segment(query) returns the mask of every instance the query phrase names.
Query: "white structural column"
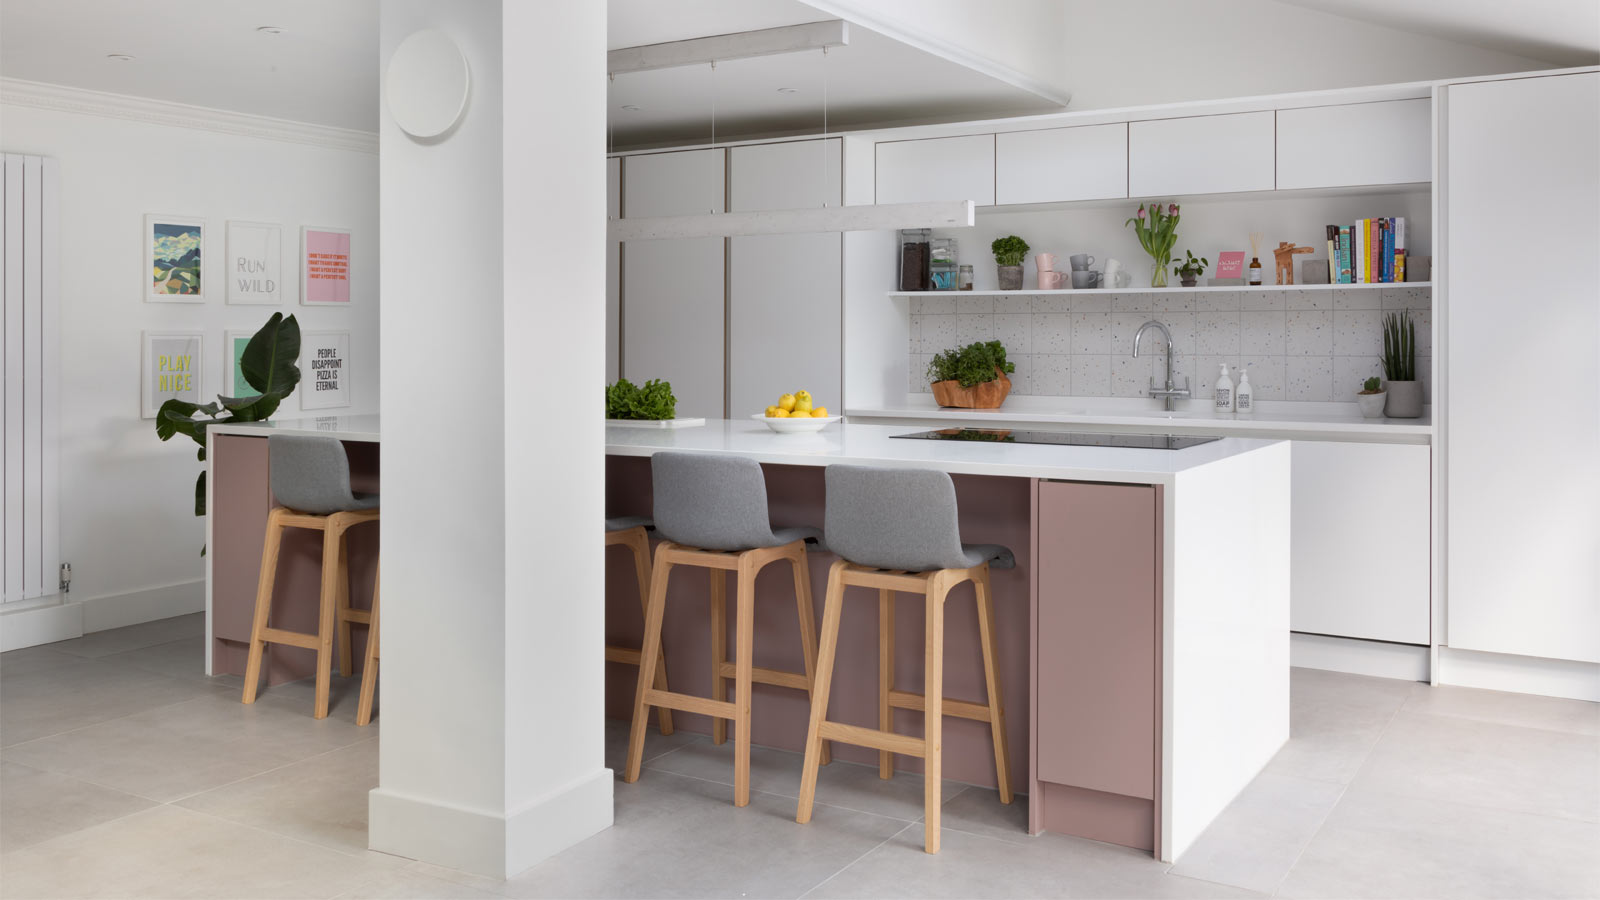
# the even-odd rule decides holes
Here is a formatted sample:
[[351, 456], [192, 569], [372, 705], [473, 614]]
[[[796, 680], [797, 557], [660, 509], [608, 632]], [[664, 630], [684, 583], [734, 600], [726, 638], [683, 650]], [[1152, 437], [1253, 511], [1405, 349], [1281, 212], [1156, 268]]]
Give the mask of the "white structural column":
[[605, 11], [604, 4], [529, 4], [496, 0], [383, 0], [380, 28], [380, 63], [418, 29], [436, 28], [460, 46], [470, 71], [471, 94], [460, 122], [437, 137], [413, 140], [383, 111], [381, 128], [383, 419], [383, 605], [380, 784], [370, 795], [369, 843], [373, 849], [499, 877], [510, 876], [611, 824], [613, 779], [603, 763], [602, 546], [604, 432], [601, 407], [587, 390], [545, 392], [539, 397], [540, 421], [562, 421], [559, 434], [536, 432], [523, 391], [534, 382], [600, 384], [604, 377]]

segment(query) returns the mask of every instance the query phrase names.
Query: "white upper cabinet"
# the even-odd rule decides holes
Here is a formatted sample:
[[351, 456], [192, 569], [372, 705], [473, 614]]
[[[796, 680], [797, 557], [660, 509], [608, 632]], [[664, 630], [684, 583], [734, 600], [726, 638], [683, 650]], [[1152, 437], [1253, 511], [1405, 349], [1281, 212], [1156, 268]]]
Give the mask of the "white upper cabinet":
[[953, 200], [971, 200], [980, 206], [995, 205], [995, 135], [986, 134], [945, 138], [884, 142], [876, 143], [876, 204]]
[[1271, 110], [1246, 113], [1130, 122], [1128, 136], [1129, 196], [1136, 198], [1154, 198], [1182, 195], [1274, 190], [1274, 114]]
[[1277, 115], [1277, 189], [1285, 189], [1431, 182], [1431, 99], [1415, 99], [1278, 110]]
[[1128, 123], [1099, 125], [1005, 133], [996, 136], [995, 190], [997, 203], [1001, 205], [1124, 198], [1128, 196]]

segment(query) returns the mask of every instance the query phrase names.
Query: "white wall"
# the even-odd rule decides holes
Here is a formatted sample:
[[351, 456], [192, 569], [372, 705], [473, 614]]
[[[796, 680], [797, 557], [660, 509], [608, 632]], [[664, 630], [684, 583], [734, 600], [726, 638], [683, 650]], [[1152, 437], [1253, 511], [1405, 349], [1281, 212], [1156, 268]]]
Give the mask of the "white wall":
[[[85, 601], [85, 627], [90, 630], [203, 608], [204, 520], [193, 516], [193, 483], [201, 470], [192, 441], [176, 438], [163, 445], [154, 435], [154, 420], [140, 418], [141, 330], [204, 329], [203, 385], [208, 396], [223, 389], [223, 330], [259, 328], [275, 309], [296, 316], [303, 330], [350, 330], [352, 407], [325, 413], [375, 413], [379, 399], [377, 156], [369, 153], [5, 103], [1, 108], [4, 150], [53, 156], [61, 161], [61, 337], [61, 559], [73, 565], [72, 599]], [[205, 217], [209, 229], [203, 253], [216, 265], [223, 259], [227, 219], [282, 223], [286, 280], [295, 282], [291, 297], [280, 307], [225, 305], [220, 276], [207, 287], [220, 293], [202, 305], [143, 303], [141, 290], [149, 265], [141, 260], [143, 217], [147, 212]], [[298, 228], [305, 223], [352, 228], [352, 306], [348, 309], [298, 306]], [[299, 416], [298, 394], [282, 406], [276, 418]]]

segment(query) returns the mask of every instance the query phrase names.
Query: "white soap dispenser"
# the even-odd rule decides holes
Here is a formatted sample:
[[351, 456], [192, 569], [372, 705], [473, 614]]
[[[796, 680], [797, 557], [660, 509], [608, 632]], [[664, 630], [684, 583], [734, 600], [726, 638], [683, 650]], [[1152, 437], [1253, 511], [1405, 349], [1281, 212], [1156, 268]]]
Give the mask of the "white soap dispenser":
[[1224, 362], [1220, 367], [1220, 374], [1214, 388], [1214, 411], [1220, 413], [1230, 413], [1234, 411], [1234, 384], [1229, 375], [1228, 367]]
[[1253, 388], [1248, 378], [1248, 371], [1247, 367], [1241, 370], [1240, 380], [1235, 390], [1235, 409], [1240, 414], [1250, 414], [1254, 413], [1253, 396]]

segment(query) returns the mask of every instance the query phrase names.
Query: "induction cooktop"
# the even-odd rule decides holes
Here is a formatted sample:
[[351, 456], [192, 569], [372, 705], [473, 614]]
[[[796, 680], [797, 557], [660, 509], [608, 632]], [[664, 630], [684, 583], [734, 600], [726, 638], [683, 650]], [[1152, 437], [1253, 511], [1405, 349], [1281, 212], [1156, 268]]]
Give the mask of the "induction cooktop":
[[1050, 432], [997, 429], [952, 428], [893, 435], [892, 438], [930, 440], [1041, 444], [1163, 450], [1180, 450], [1220, 440], [1221, 436], [1189, 435], [1101, 433], [1087, 432]]

